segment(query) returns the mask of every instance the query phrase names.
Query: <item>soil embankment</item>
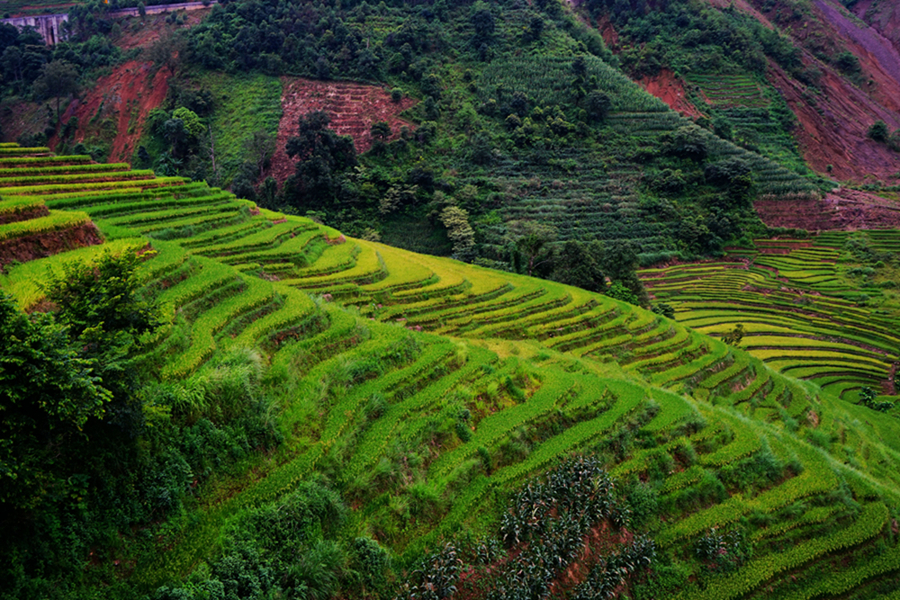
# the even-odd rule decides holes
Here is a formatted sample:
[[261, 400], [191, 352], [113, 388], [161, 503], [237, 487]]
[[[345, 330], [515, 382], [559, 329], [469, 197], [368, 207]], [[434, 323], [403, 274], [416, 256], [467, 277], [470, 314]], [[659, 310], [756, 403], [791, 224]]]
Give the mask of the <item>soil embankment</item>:
[[658, 75], [645, 77], [637, 82], [649, 93], [663, 101], [672, 109], [684, 115], [695, 119], [705, 116], [687, 99], [684, 82], [668, 69], [662, 69]]
[[282, 98], [282, 116], [280, 121], [275, 153], [272, 159], [271, 174], [280, 184], [294, 171], [294, 161], [287, 156], [285, 148], [288, 139], [296, 135], [300, 118], [309, 112], [325, 111], [331, 119], [330, 127], [340, 135], [352, 136], [358, 154], [367, 151], [373, 143], [370, 129], [373, 124], [382, 121], [387, 122], [391, 129], [391, 139], [397, 139], [403, 126], [413, 130], [415, 126], [397, 115], [416, 104], [416, 100], [404, 96], [399, 103], [392, 101], [390, 92], [381, 87], [348, 82], [318, 81], [285, 77]]
[[[160, 106], [165, 99], [168, 92], [167, 76], [169, 72], [165, 69], [154, 70], [149, 62], [131, 61], [115, 68], [112, 73], [99, 79], [96, 85], [86, 92], [83, 99], [72, 102], [63, 117], [63, 124], [73, 117], [77, 117], [78, 125], [74, 135], [74, 142], [89, 142], [92, 138], [109, 139], [111, 145], [107, 162], [130, 162], [142, 133], [144, 123], [151, 110]], [[54, 150], [59, 140], [55, 138], [50, 140], [50, 147]]]
[[887, 199], [862, 191], [840, 188], [829, 193], [823, 198], [808, 197], [794, 200], [774, 199], [766, 199], [755, 202], [754, 206], [764, 223], [771, 227], [801, 228], [810, 231], [843, 230], [848, 231], [865, 229], [900, 228], [900, 202]]
[[54, 255], [58, 253], [92, 245], [102, 244], [103, 240], [94, 223], [89, 222], [82, 225], [58, 231], [21, 236], [0, 243], [0, 268], [12, 262], [25, 262]]

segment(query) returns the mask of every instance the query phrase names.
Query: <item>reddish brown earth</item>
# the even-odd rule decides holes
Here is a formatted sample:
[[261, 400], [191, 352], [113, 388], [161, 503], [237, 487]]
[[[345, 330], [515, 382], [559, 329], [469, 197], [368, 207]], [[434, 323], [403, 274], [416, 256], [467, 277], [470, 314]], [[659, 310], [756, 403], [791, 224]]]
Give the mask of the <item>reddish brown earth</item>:
[[876, 120], [883, 120], [894, 130], [900, 125], [900, 8], [881, 6], [895, 3], [879, 2], [875, 10], [871, 12], [872, 0], [863, 0], [853, 9], [876, 26], [867, 28], [832, 0], [814, 0], [809, 5], [813, 17], [800, 20], [784, 19], [790, 7], [783, 3], [764, 3], [760, 0], [707, 0], [713, 5], [721, 8], [732, 5], [771, 28], [773, 20], [780, 19], [799, 46], [810, 42], [829, 55], [848, 49], [858, 57], [863, 73], [860, 88], [804, 49], [803, 63], [821, 71], [820, 93], [806, 88], [788, 76], [777, 65], [771, 64], [769, 80], [783, 95], [798, 118], [798, 126], [794, 133], [803, 157], [813, 169], [836, 179], [857, 182], [875, 179], [892, 184], [896, 183], [894, 175], [900, 170], [900, 155], [867, 138], [867, 130]]
[[[141, 135], [144, 123], [150, 111], [163, 103], [168, 92], [168, 70], [164, 68], [154, 72], [150, 62], [131, 61], [115, 68], [110, 75], [100, 78], [95, 86], [87, 90], [83, 99], [72, 102], [62, 119], [64, 124], [73, 116], [78, 117], [78, 126], [73, 139], [79, 143], [92, 135], [92, 121], [96, 123], [106, 119], [113, 119], [117, 135], [113, 138], [110, 154], [107, 160], [111, 162], [130, 161]], [[49, 144], [54, 150], [58, 140], [55, 136]]]
[[87, 223], [82, 225], [54, 232], [23, 236], [0, 242], [0, 268], [13, 261], [24, 262], [91, 245], [101, 244], [103, 240], [99, 232], [93, 223]]
[[900, 228], [900, 202], [860, 191], [841, 188], [828, 194], [823, 198], [808, 197], [792, 200], [758, 200], [754, 205], [763, 222], [770, 227], [788, 227], [805, 229], [812, 232], [827, 230], [850, 230], [880, 228]]
[[[141, 47], [146, 47], [151, 45], [159, 39], [165, 32], [180, 28], [189, 28], [201, 22], [210, 12], [211, 8], [188, 11], [179, 11], [184, 19], [183, 25], [177, 26], [166, 23], [167, 13], [162, 13], [154, 15], [149, 15], [143, 18], [137, 17], [124, 17], [118, 20], [121, 24], [124, 33], [114, 41], [116, 45], [125, 50]], [[145, 23], [138, 31], [132, 31], [130, 25], [135, 22], [141, 22]]]
[[39, 206], [33, 208], [17, 212], [0, 213], [0, 225], [29, 220], [49, 215], [49, 209], [45, 206]]
[[900, 52], [900, 7], [897, 3], [883, 0], [878, 1], [872, 0], [859, 0], [853, 7], [853, 13], [859, 18], [873, 26], [878, 32], [892, 42], [893, 46]]
[[340, 135], [352, 136], [358, 154], [366, 151], [372, 146], [371, 125], [383, 120], [390, 125], [392, 133], [391, 139], [397, 138], [403, 125], [414, 130], [414, 125], [398, 117], [399, 113], [415, 105], [416, 101], [410, 98], [403, 98], [398, 104], [392, 101], [388, 90], [381, 87], [348, 82], [330, 82], [284, 77], [283, 82], [282, 105], [283, 113], [280, 121], [275, 153], [272, 159], [271, 174], [281, 184], [294, 170], [294, 161], [287, 156], [285, 149], [288, 138], [296, 135], [299, 120], [304, 114], [320, 110], [326, 112], [331, 119], [330, 127]]
[[801, 83], [791, 78], [776, 65], [772, 64], [769, 73], [769, 80], [779, 90], [798, 119], [798, 125], [794, 132], [800, 151], [810, 167], [821, 173], [826, 173], [828, 164], [833, 167], [830, 177], [858, 182], [876, 178], [893, 184], [900, 169], [900, 154], [891, 151], [886, 145], [875, 142], [867, 137], [868, 128], [878, 119], [885, 121], [891, 129], [900, 128], [900, 114], [885, 109], [829, 68], [820, 66], [823, 72], [820, 84], [821, 94], [813, 96], [807, 93]]
[[597, 26], [606, 45], [613, 51], [617, 48], [619, 40], [618, 34], [606, 15], [604, 15], [598, 22]]
[[687, 100], [684, 84], [673, 72], [664, 68], [658, 75], [651, 77], [645, 77], [637, 82], [649, 93], [662, 100], [672, 109], [684, 115], [695, 119], [704, 116], [694, 105]]
[[860, 62], [861, 67], [868, 79], [864, 89], [871, 98], [889, 110], [896, 112], [900, 109], [900, 54], [890, 41], [873, 28], [851, 20], [850, 13], [825, 0], [815, 0], [815, 12], [824, 29], [822, 34], [839, 41], [856, 55]]

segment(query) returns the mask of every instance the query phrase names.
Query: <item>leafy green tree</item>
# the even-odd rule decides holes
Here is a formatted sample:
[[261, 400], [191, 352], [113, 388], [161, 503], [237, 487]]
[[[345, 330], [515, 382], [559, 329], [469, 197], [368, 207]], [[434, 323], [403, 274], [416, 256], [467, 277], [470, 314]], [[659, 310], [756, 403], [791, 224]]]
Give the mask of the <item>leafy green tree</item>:
[[628, 288], [621, 283], [623, 282], [616, 281], [606, 289], [605, 294], [612, 298], [638, 306], [640, 305], [639, 297]]
[[485, 2], [480, 0], [473, 5], [471, 18], [471, 22], [474, 28], [475, 33], [472, 39], [472, 46], [478, 48], [483, 44], [491, 45], [496, 26], [494, 16], [489, 7]]
[[665, 317], [674, 320], [675, 316], [675, 309], [669, 304], [664, 302], [660, 302], [652, 306], [652, 311]]
[[159, 323], [154, 307], [140, 297], [138, 293], [141, 283], [138, 268], [141, 259], [135, 253], [125, 253], [119, 256], [106, 252], [93, 262], [64, 262], [62, 272], [51, 277], [42, 287], [48, 301], [59, 308], [56, 313], [57, 321], [67, 326], [73, 339], [77, 339], [84, 352], [97, 355], [110, 351], [113, 347], [125, 345], [131, 347], [139, 336], [156, 328]]
[[391, 129], [389, 124], [384, 121], [380, 121], [373, 124], [370, 129], [370, 133], [373, 138], [382, 142], [386, 141], [391, 136]]
[[605, 274], [612, 280], [613, 284], [617, 283], [629, 291], [633, 299], [625, 300], [634, 304], [645, 307], [649, 307], [649, 297], [636, 273], [638, 261], [637, 253], [634, 244], [628, 241], [618, 240], [612, 240], [601, 245], [600, 242], [596, 242], [593, 250], [600, 266]]
[[607, 116], [612, 107], [612, 101], [608, 95], [597, 90], [593, 90], [588, 95], [586, 101], [586, 110], [589, 117], [594, 121], [603, 121]]
[[[128, 408], [136, 376], [126, 359], [138, 346], [138, 337], [156, 328], [158, 324], [154, 309], [139, 298], [138, 257], [130, 252], [117, 257], [107, 252], [93, 263], [67, 263], [60, 274], [52, 276], [44, 289], [49, 302], [57, 308], [55, 313], [37, 315], [30, 318], [20, 311], [12, 298], [0, 293], [0, 412], [0, 503], [19, 509], [34, 509], [44, 502], [65, 496], [74, 484], [67, 466], [73, 457], [59, 458], [71, 448], [83, 446], [86, 440], [84, 433], [92, 420], [116, 424], [133, 432], [137, 431], [134, 420], [142, 420], [138, 411]], [[93, 427], [92, 442], [111, 432], [107, 429]]]
[[258, 130], [253, 132], [252, 136], [245, 142], [244, 149], [249, 158], [256, 166], [257, 176], [261, 176], [265, 171], [275, 151], [276, 145], [276, 140], [271, 134], [263, 130]]
[[64, 60], [55, 60], [41, 67], [40, 74], [33, 84], [35, 94], [42, 98], [56, 98], [56, 118], [58, 123], [60, 116], [60, 99], [76, 92], [78, 88], [78, 73], [74, 65]]
[[79, 345], [72, 340], [70, 328], [48, 315], [38, 315], [32, 319], [19, 310], [14, 298], [0, 292], [0, 407], [3, 417], [0, 421], [0, 506], [28, 510], [37, 508], [48, 499], [65, 492], [67, 473], [56, 473], [52, 468], [54, 454], [62, 451], [68, 439], [80, 435], [88, 418], [102, 418], [113, 393], [104, 387], [95, 360], [82, 356]]
[[296, 188], [299, 196], [320, 201], [332, 197], [338, 185], [337, 176], [348, 168], [357, 165], [355, 146], [350, 136], [338, 136], [333, 130], [329, 129], [330, 119], [327, 114], [321, 111], [315, 111], [301, 117], [299, 123], [298, 136], [288, 139], [286, 150], [289, 157], [298, 159], [296, 170]]
[[878, 142], [887, 142], [890, 133], [887, 125], [883, 120], [878, 120], [868, 129], [868, 137]]
[[860, 63], [857, 57], [849, 51], [844, 51], [837, 56], [835, 60], [835, 66], [841, 71], [846, 74], [853, 75], [859, 74], [861, 71]]
[[703, 160], [707, 154], [706, 134], [703, 129], [696, 125], [691, 124], [680, 127], [672, 132], [668, 132], [661, 137], [663, 149], [666, 153], [684, 158], [689, 158], [695, 160]]
[[525, 273], [530, 276], [534, 276], [537, 269], [552, 262], [553, 254], [550, 244], [556, 239], [557, 233], [555, 227], [533, 221], [513, 221], [508, 225], [516, 251], [525, 262]]
[[553, 277], [556, 281], [591, 291], [598, 292], [604, 291], [606, 287], [604, 274], [594, 253], [590, 251], [589, 245], [578, 241], [570, 240], [565, 243], [555, 259], [555, 268]]
[[203, 135], [205, 128], [199, 116], [193, 111], [185, 107], [179, 107], [173, 111], [172, 115], [173, 119], [177, 119], [182, 120], [186, 134], [194, 138], [198, 138]]
[[475, 235], [468, 218], [468, 212], [456, 206], [447, 206], [440, 214], [440, 219], [448, 231], [448, 236], [453, 244], [453, 254], [460, 259], [465, 259], [470, 257], [475, 245]]

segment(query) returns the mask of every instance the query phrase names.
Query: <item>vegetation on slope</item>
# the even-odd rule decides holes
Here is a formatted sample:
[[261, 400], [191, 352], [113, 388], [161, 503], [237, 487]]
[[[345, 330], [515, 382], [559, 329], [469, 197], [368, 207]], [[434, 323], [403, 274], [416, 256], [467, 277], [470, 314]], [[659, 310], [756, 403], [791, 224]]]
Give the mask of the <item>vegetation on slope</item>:
[[672, 304], [677, 320], [707, 334], [723, 335], [739, 324], [744, 332], [739, 345], [780, 371], [796, 377], [817, 381], [826, 391], [855, 402], [865, 388], [885, 397], [884, 402], [897, 398], [894, 377], [898, 361], [897, 340], [898, 299], [895, 290], [897, 259], [894, 231], [873, 231], [850, 234], [824, 233], [810, 240], [758, 240], [755, 249], [731, 249], [724, 262], [677, 265], [669, 268], [643, 270], [640, 274], [655, 300]]
[[[389, 597], [425, 590], [493, 597], [528, 597], [542, 589], [579, 598], [614, 588], [634, 597], [829, 597], [853, 590], [856, 598], [876, 598], [896, 588], [896, 539], [889, 524], [897, 509], [897, 425], [882, 413], [844, 403], [813, 385], [782, 376], [745, 354], [663, 317], [583, 290], [351, 239], [303, 218], [270, 213], [205, 186], [170, 178], [68, 184], [69, 192], [58, 192], [54, 172], [32, 186], [4, 188], [4, 200], [38, 197], [55, 210], [76, 208], [90, 215], [109, 240], [147, 240], [158, 254], [140, 264], [141, 299], [154, 305], [161, 325], [110, 357], [96, 357], [98, 367], [128, 364], [138, 379], [121, 392], [134, 410], [93, 415], [54, 446], [92, 459], [59, 462], [37, 453], [31, 459], [70, 493], [39, 496], [44, 504], [20, 508], [13, 525], [23, 534], [4, 538], [4, 594], [55, 597], [251, 598], [352, 596]], [[71, 344], [81, 318], [24, 316], [7, 300], [4, 323], [31, 328], [56, 321], [58, 351], [80, 353], [91, 345]], [[28, 306], [39, 300], [18, 271], [38, 275], [64, 255], [10, 268], [3, 285]], [[113, 282], [74, 265], [91, 286]], [[104, 449], [107, 438], [93, 430], [117, 436], [116, 454]], [[554, 505], [548, 520], [523, 517]], [[564, 493], [580, 486], [598, 490], [595, 496]], [[115, 415], [130, 417], [130, 429], [116, 425]], [[109, 384], [107, 371], [97, 370], [98, 383]], [[547, 547], [526, 543], [538, 534]]]

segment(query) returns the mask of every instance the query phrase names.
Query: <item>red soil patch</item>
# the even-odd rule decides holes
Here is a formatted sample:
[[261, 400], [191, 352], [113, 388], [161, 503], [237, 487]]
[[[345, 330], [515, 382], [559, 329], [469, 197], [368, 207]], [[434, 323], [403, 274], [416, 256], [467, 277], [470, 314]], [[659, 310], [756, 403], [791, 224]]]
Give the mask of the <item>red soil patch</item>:
[[619, 42], [619, 38], [618, 34], [607, 15], [603, 15], [598, 22], [598, 28], [605, 43], [611, 50], [615, 50]]
[[27, 235], [8, 240], [0, 243], [0, 267], [14, 261], [24, 262], [87, 246], [101, 244], [103, 240], [99, 232], [93, 223], [87, 223], [79, 226], [49, 233]]
[[764, 223], [771, 227], [792, 227], [805, 229], [809, 231], [834, 230], [851, 230], [881, 228], [900, 228], [900, 202], [889, 200], [864, 192], [841, 188], [826, 195], [824, 199], [809, 197], [792, 200], [776, 200], [766, 199], [755, 202], [754, 206]]
[[779, 90], [798, 119], [798, 125], [794, 133], [803, 156], [812, 169], [827, 174], [827, 166], [832, 165], [831, 177], [858, 182], [875, 178], [891, 180], [900, 168], [900, 156], [885, 145], [875, 142], [867, 137], [868, 128], [878, 119], [885, 121], [891, 129], [900, 128], [900, 115], [884, 108], [832, 70], [819, 63], [818, 67], [824, 72], [819, 86], [823, 92], [814, 96], [805, 92], [802, 84], [790, 78], [776, 65], [770, 63], [769, 80]]
[[[168, 30], [191, 27], [201, 22], [210, 12], [212, 8], [204, 8], [199, 10], [179, 11], [184, 18], [184, 22], [180, 27], [165, 22], [170, 13], [162, 13], [154, 15], [148, 15], [142, 19], [141, 17], [124, 17], [117, 20], [121, 23], [124, 33], [114, 43], [121, 48], [126, 50], [141, 47], [146, 47], [151, 45], [155, 42]], [[138, 31], [131, 31], [131, 23], [143, 21], [143, 25]]]
[[[860, 89], [829, 65], [817, 59], [808, 51], [803, 52], [803, 62], [823, 72], [819, 85], [820, 93], [814, 93], [788, 76], [775, 63], [770, 63], [769, 80], [784, 96], [800, 123], [794, 134], [804, 158], [814, 170], [838, 179], [858, 182], [872, 178], [890, 180], [898, 171], [899, 157], [885, 146], [868, 139], [866, 134], [871, 124], [880, 119], [884, 121], [893, 129], [900, 127], [900, 57], [896, 45], [877, 30], [854, 21], [847, 12], [829, 0], [815, 0], [811, 4], [814, 17], [789, 26], [789, 31], [801, 47], [807, 42], [811, 42], [830, 55], [847, 48], [860, 60], [864, 83]], [[880, 12], [882, 31], [896, 32], [900, 41], [900, 15], [896, 9], [885, 9]], [[734, 0], [736, 7], [752, 15], [766, 26], [771, 26], [770, 20], [745, 0]], [[777, 2], [767, 14], [776, 15], [787, 8]], [[708, 0], [715, 6], [729, 5], [733, 0]], [[754, 0], [753, 4], [760, 6], [760, 1]]]
[[873, 28], [862, 26], [857, 22], [852, 21], [848, 13], [823, 0], [815, 0], [816, 11], [825, 29], [825, 34], [839, 40], [858, 57], [863, 72], [871, 82], [864, 87], [865, 92], [874, 100], [888, 109], [895, 112], [900, 111], [900, 53], [890, 41]]
[[294, 161], [287, 156], [285, 148], [288, 139], [296, 135], [300, 118], [310, 112], [320, 110], [326, 112], [331, 118], [331, 128], [341, 135], [351, 135], [358, 153], [363, 153], [371, 147], [373, 141], [369, 131], [372, 124], [384, 120], [390, 125], [392, 132], [391, 140], [399, 136], [400, 128], [404, 126], [414, 129], [414, 125], [398, 117], [399, 113], [416, 104], [416, 100], [407, 97], [397, 104], [391, 100], [389, 91], [381, 87], [348, 82], [329, 82], [285, 77], [282, 99], [283, 114], [279, 126], [275, 153], [272, 160], [271, 174], [280, 184], [294, 172]]
[[859, 0], [853, 7], [853, 13], [862, 20], [868, 23], [892, 43], [895, 48], [900, 52], [900, 5], [894, 2], [890, 2], [870, 0]]
[[[116, 123], [116, 133], [112, 141], [108, 162], [130, 161], [141, 135], [144, 123], [150, 111], [163, 103], [168, 92], [168, 70], [160, 69], [153, 74], [151, 62], [131, 61], [115, 68], [112, 74], [99, 79], [95, 87], [88, 91], [83, 100], [72, 102], [63, 117], [64, 124], [73, 116], [78, 117], [78, 127], [74, 136], [76, 142], [84, 141], [91, 133], [91, 123], [111, 119]], [[55, 149], [58, 140], [55, 136], [50, 142], [50, 147]]]
[[663, 68], [658, 75], [645, 77], [637, 82], [649, 93], [663, 101], [672, 109], [684, 115], [695, 119], [704, 116], [697, 108], [686, 99], [684, 83], [671, 71]]

